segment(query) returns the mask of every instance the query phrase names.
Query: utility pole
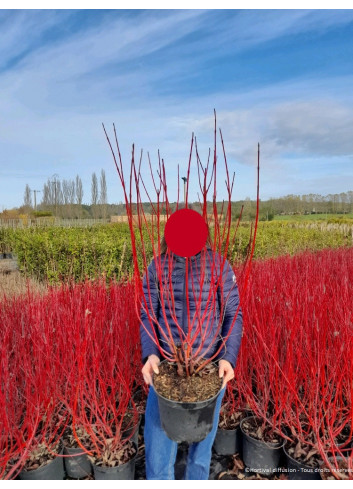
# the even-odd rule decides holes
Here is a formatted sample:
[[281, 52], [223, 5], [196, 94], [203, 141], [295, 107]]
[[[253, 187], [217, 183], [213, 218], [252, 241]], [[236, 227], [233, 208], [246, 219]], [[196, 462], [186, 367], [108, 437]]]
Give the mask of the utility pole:
[[39, 190], [32, 190], [34, 195], [34, 209], [36, 212], [37, 208], [37, 203], [36, 196], [37, 192], [42, 192]]
[[186, 185], [187, 179], [186, 177], [182, 177], [182, 179], [184, 182], [184, 203], [186, 206]]

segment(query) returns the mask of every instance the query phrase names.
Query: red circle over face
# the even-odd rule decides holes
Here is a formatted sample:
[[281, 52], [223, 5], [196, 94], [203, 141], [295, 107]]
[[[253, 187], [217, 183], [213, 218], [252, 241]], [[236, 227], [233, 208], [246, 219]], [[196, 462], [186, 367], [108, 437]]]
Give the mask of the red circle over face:
[[190, 257], [197, 254], [202, 250], [206, 243], [208, 233], [207, 224], [201, 215], [196, 211], [189, 209], [182, 209], [173, 213], [168, 220], [165, 227], [164, 235], [168, 248], [175, 254], [182, 257]]

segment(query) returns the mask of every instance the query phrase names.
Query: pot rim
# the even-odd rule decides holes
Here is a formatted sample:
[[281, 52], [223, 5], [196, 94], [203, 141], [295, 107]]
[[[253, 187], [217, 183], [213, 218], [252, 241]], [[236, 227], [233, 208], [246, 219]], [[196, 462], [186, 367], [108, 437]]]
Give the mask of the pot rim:
[[44, 465], [42, 465], [39, 467], [35, 469], [32, 469], [28, 470], [24, 468], [21, 469], [21, 472], [24, 472], [29, 474], [34, 473], [39, 473], [43, 471], [51, 464], [59, 459], [60, 459], [63, 461], [64, 461], [64, 457], [62, 456], [64, 453], [64, 448], [65, 447], [61, 446], [60, 452], [58, 452], [54, 458], [53, 458], [48, 462]]
[[286, 456], [292, 460], [297, 464], [302, 466], [303, 468], [310, 469], [313, 471], [317, 471], [315, 470], [320, 467], [320, 464], [319, 464], [314, 467], [311, 466], [305, 463], [304, 463], [290, 455], [286, 449], [287, 446], [289, 442], [286, 440], [283, 446], [283, 450]]
[[[178, 405], [202, 405], [202, 403], [207, 403], [207, 404], [211, 402], [217, 398], [222, 390], [222, 385], [223, 381], [221, 381], [221, 385], [220, 388], [215, 395], [210, 398], [205, 399], [201, 401], [178, 401], [170, 399], [167, 398], [161, 395], [156, 389], [153, 383], [153, 378], [155, 374], [153, 374], [152, 379], [152, 383], [151, 385], [153, 388], [158, 397], [159, 397], [165, 401], [168, 402]], [[170, 362], [166, 359], [165, 359], [159, 364], [166, 363], [171, 363], [169, 364], [175, 365], [175, 362]], [[216, 365], [215, 361], [210, 363]]]
[[243, 428], [243, 423], [251, 418], [258, 418], [257, 416], [253, 415], [242, 419], [239, 426], [242, 433], [243, 434], [251, 439], [264, 445], [272, 449], [278, 449], [283, 448], [284, 444], [285, 444], [285, 440], [282, 439], [282, 442], [274, 443], [276, 442], [267, 442], [263, 440], [259, 440], [255, 438], [246, 432]]

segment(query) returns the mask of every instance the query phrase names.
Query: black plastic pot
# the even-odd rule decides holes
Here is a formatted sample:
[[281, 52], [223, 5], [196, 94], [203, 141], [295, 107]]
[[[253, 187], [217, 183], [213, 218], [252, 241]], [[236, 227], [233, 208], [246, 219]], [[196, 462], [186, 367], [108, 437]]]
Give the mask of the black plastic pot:
[[274, 472], [279, 468], [281, 459], [283, 443], [268, 443], [256, 439], [250, 436], [244, 431], [243, 426], [244, 422], [255, 417], [244, 418], [240, 424], [240, 428], [242, 435], [242, 455], [244, 463], [250, 470], [254, 470], [260, 474], [270, 474]]
[[233, 455], [240, 452], [242, 447], [241, 432], [239, 427], [233, 430], [223, 429], [219, 429], [218, 428], [213, 447], [218, 455]]
[[181, 402], [168, 399], [162, 396], [155, 390], [158, 400], [160, 417], [162, 428], [170, 439], [180, 443], [184, 442], [191, 443], [202, 441], [212, 430], [215, 408], [218, 396], [221, 390], [221, 387], [217, 394], [208, 400], [197, 402]]
[[284, 453], [286, 461], [287, 469], [287, 475], [289, 480], [320, 480], [320, 475], [318, 467], [314, 468], [300, 462], [295, 459], [287, 452], [286, 447], [286, 443], [283, 448]]
[[65, 447], [64, 452], [65, 455], [72, 455], [69, 457], [64, 457], [64, 464], [67, 475], [72, 478], [78, 479], [86, 477], [92, 474], [92, 466], [87, 454], [82, 452], [84, 451], [80, 448], [69, 448]]
[[162, 428], [170, 439], [179, 443], [192, 443], [202, 441], [209, 434], [212, 429], [214, 417], [215, 408], [218, 396], [221, 391], [221, 386], [216, 395], [209, 399], [198, 402], [181, 402], [168, 399], [159, 394], [156, 389], [154, 389], [158, 399], [159, 411]]
[[[335, 462], [338, 461], [342, 460], [346, 460], [347, 466], [345, 469], [339, 469], [338, 470], [338, 474], [340, 474], [342, 470], [346, 471], [345, 472], [347, 477], [349, 476], [349, 471], [347, 458], [338, 456], [336, 457], [329, 457], [328, 460], [332, 466], [332, 470], [337, 470], [335, 467]], [[319, 474], [320, 472], [320, 478], [323, 480], [327, 480], [327, 475], [332, 475], [332, 471], [326, 466], [324, 462], [320, 465]]]
[[64, 450], [60, 450], [60, 455], [57, 456], [47, 464], [37, 469], [32, 470], [28, 471], [23, 469], [18, 476], [20, 480], [63, 480], [65, 476], [64, 463], [62, 455], [63, 451]]
[[[138, 448], [138, 439], [139, 431], [141, 420], [141, 416], [139, 416], [139, 418], [138, 423], [134, 426], [122, 432], [122, 439], [129, 439], [134, 443], [135, 443]], [[132, 437], [131, 435], [132, 433]]]
[[98, 466], [94, 464], [92, 464], [94, 476], [95, 480], [134, 480], [135, 472], [135, 465], [137, 454], [137, 448], [135, 444], [136, 453], [132, 459], [130, 459], [127, 463], [113, 467]]

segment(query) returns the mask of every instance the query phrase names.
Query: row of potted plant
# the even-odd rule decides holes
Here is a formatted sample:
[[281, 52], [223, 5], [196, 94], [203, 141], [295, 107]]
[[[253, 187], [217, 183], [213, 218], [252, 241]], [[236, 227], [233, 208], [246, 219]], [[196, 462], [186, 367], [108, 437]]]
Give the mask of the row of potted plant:
[[[352, 437], [353, 428], [352, 391], [353, 354], [351, 341], [353, 312], [351, 299], [353, 286], [350, 278], [353, 271], [353, 249], [349, 248], [332, 251], [327, 250], [316, 254], [306, 253], [301, 255], [254, 263], [249, 292], [243, 296], [243, 307], [245, 324], [243, 342], [235, 374], [235, 380], [228, 388], [220, 420], [220, 428], [233, 427], [232, 453], [243, 451], [244, 464], [255, 469], [277, 469], [279, 464], [286, 464], [288, 478], [319, 478], [325, 468], [334, 473], [335, 478], [353, 478]], [[262, 443], [270, 457], [267, 461], [263, 458], [256, 462], [252, 458], [257, 452]], [[223, 450], [218, 447], [216, 438], [216, 450]]]
[[[26, 467], [38, 465], [38, 460], [58, 454], [65, 458], [60, 442], [67, 435], [83, 452], [92, 457], [96, 454], [107, 459], [106, 449], [117, 449], [126, 438], [122, 433], [136, 424], [141, 413], [136, 393], [142, 386], [138, 323], [134, 309], [134, 287], [129, 283], [112, 284], [107, 288], [105, 284], [88, 282], [80, 285], [67, 285], [41, 296], [28, 295], [21, 298], [4, 298], [0, 304], [1, 334], [0, 447], [1, 478], [14, 478]], [[353, 346], [351, 342], [352, 314], [352, 285], [350, 280], [353, 270], [352, 248], [255, 263], [248, 293], [243, 294], [244, 336], [233, 383], [228, 386], [221, 422], [225, 425], [233, 421], [236, 426], [240, 424], [251, 438], [260, 438], [268, 444], [287, 442], [284, 448], [289, 465], [294, 460], [312, 469], [316, 476], [321, 463], [333, 468], [346, 462], [351, 468]], [[255, 416], [256, 420], [249, 424], [248, 414]]]
[[[64, 474], [64, 459], [67, 473], [72, 475], [81, 468], [86, 473], [93, 469], [96, 478], [100, 478], [106, 467], [110, 477], [120, 477], [120, 467], [135, 456], [137, 451], [136, 435], [141, 409], [135, 397], [137, 389], [141, 389], [139, 332], [134, 305], [134, 289], [128, 282], [106, 284], [102, 281], [51, 288], [46, 295], [35, 295], [29, 290], [27, 296], [3, 299], [0, 304], [0, 313], [2, 324], [0, 347], [2, 388], [0, 392], [0, 477], [5, 479], [20, 478], [61, 478]], [[133, 478], [133, 467], [127, 475]]]

